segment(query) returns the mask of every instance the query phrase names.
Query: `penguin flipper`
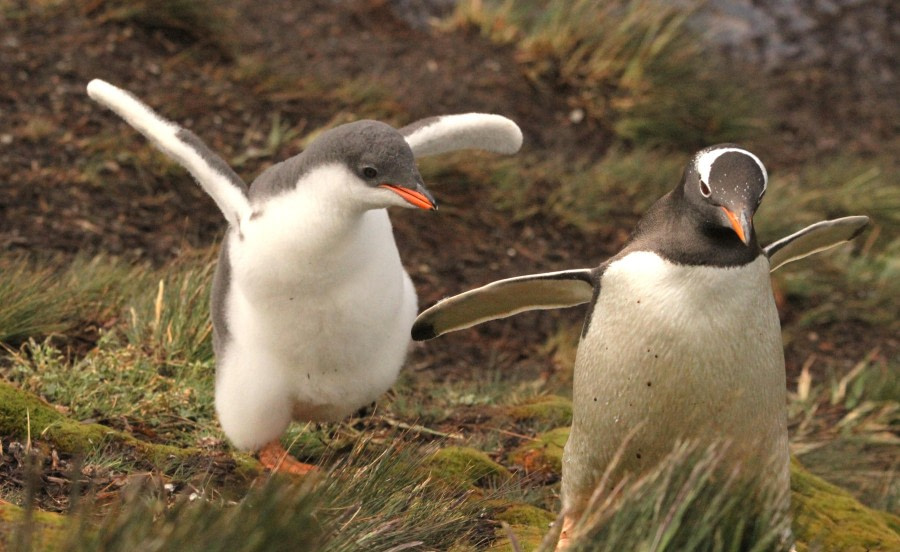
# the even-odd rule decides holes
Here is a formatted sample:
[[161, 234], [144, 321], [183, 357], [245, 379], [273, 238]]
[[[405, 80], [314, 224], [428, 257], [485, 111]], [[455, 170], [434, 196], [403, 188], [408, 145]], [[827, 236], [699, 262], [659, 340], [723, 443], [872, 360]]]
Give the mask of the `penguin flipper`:
[[817, 222], [795, 233], [776, 241], [764, 248], [764, 252], [769, 259], [771, 272], [786, 264], [851, 240], [858, 236], [865, 228], [869, 220], [867, 216], [849, 216], [842, 218]]
[[570, 307], [589, 302], [593, 298], [595, 281], [592, 269], [577, 269], [524, 276], [500, 280], [441, 301], [420, 314], [412, 327], [412, 336], [414, 340], [420, 341], [434, 338], [445, 333], [470, 327], [486, 321], [506, 317], [529, 310], [560, 308]]
[[154, 145], [189, 171], [201, 186], [214, 200], [230, 224], [236, 225], [242, 216], [250, 212], [247, 185], [222, 158], [209, 149], [195, 134], [161, 117], [132, 94], [99, 79], [93, 79], [87, 86], [88, 95], [94, 100], [110, 109], [150, 140]]
[[521, 146], [523, 139], [521, 130], [515, 122], [501, 115], [477, 113], [466, 113], [425, 118], [399, 129], [417, 158], [465, 149], [478, 149], [505, 154], [512, 154], [517, 152]]

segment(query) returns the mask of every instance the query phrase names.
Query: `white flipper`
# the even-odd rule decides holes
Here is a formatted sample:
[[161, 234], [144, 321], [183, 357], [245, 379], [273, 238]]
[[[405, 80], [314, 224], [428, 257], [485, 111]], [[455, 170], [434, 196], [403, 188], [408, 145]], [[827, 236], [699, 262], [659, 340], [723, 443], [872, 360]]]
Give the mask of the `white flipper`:
[[161, 117], [130, 93], [99, 79], [94, 79], [87, 85], [87, 92], [92, 99], [112, 110], [151, 141], [162, 151], [189, 171], [201, 186], [214, 200], [229, 223], [236, 226], [241, 218], [248, 216], [251, 210], [247, 194], [247, 185], [228, 165], [224, 160], [213, 152], [193, 133]]
[[593, 298], [594, 288], [593, 271], [589, 269], [579, 269], [524, 276], [500, 280], [441, 301], [419, 315], [412, 328], [412, 338], [418, 341], [434, 338], [445, 333], [470, 327], [489, 320], [507, 317], [524, 311], [570, 307], [589, 302]]
[[511, 119], [495, 114], [467, 113], [426, 118], [399, 129], [417, 158], [465, 149], [480, 149], [505, 154], [512, 154], [518, 151], [522, 144], [523, 139], [521, 130]]
[[785, 264], [825, 250], [851, 240], [858, 236], [865, 228], [869, 220], [867, 216], [850, 216], [837, 219], [815, 223], [793, 234], [776, 241], [764, 248], [764, 252], [769, 259], [770, 270], [774, 271]]

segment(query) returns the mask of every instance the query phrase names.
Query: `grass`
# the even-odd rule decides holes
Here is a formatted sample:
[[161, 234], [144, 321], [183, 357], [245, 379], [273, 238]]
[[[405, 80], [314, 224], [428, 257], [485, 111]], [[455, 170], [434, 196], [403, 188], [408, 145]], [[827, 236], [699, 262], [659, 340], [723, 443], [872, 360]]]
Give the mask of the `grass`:
[[515, 45], [518, 60], [529, 77], [541, 87], [562, 88], [568, 92], [571, 106], [581, 110], [590, 118], [610, 127], [619, 138], [640, 145], [696, 149], [710, 143], [735, 141], [747, 138], [768, 126], [764, 110], [760, 109], [759, 87], [713, 54], [702, 50], [686, 23], [699, 3], [676, 4], [651, 0], [620, 0], [609, 2], [594, 0], [530, 0], [521, 2], [470, 0], [460, 3], [448, 26], [455, 28], [476, 28], [496, 42]]
[[[531, 455], [507, 454], [518, 447], [550, 438], [571, 414], [568, 399], [546, 396], [534, 382], [508, 382], [499, 368], [483, 371], [481, 379], [425, 388], [407, 375], [369, 416], [327, 426], [292, 427], [284, 440], [299, 456], [334, 471], [317, 485], [267, 483], [249, 493], [245, 483], [224, 485], [216, 469], [204, 468], [204, 450], [225, 450], [212, 407], [213, 366], [210, 354], [206, 296], [212, 263], [212, 251], [201, 251], [159, 269], [146, 266], [129, 267], [117, 261], [75, 262], [100, 282], [119, 281], [97, 287], [105, 292], [70, 305], [68, 333], [98, 311], [108, 318], [98, 339], [87, 352], [73, 354], [57, 334], [42, 333], [40, 325], [20, 346], [8, 348], [0, 371], [5, 379], [46, 398], [61, 411], [44, 420], [36, 403], [31, 409], [35, 442], [53, 438], [58, 451], [83, 450], [83, 465], [110, 481], [129, 480], [132, 474], [149, 471], [176, 491], [127, 484], [86, 518], [86, 529], [64, 549], [166, 549], [208, 541], [211, 550], [220, 545], [218, 537], [241, 541], [248, 551], [288, 538], [336, 550], [387, 549], [404, 545], [459, 550], [512, 547], [509, 535], [527, 549], [535, 549], [546, 531], [547, 512], [557, 510], [558, 465], [551, 463], [540, 471]], [[874, 351], [846, 370], [832, 364], [833, 377], [798, 384], [790, 405], [795, 452], [816, 472], [847, 485], [870, 504], [893, 510], [897, 509], [897, 483], [890, 467], [897, 443], [891, 432], [898, 420], [896, 362]], [[726, 549], [748, 534], [762, 535], [772, 543], [766, 524], [752, 525], [740, 508], [740, 485], [733, 494], [684, 466], [713, 466], [715, 454], [666, 464], [655, 475], [622, 490], [621, 501], [606, 503], [584, 522], [585, 549], [596, 549], [598, 542], [630, 549], [650, 543], [666, 511], [678, 513], [663, 535], [668, 549]], [[101, 422], [172, 446], [161, 456], [137, 440], [127, 441], [104, 426], [86, 425], [100, 432], [92, 444], [73, 449], [70, 419]], [[57, 283], [60, 298], [86, 282], [66, 276], [68, 268], [34, 262], [25, 265], [31, 273]], [[431, 475], [423, 466], [444, 466], [448, 463], [507, 474], [468, 480]], [[571, 364], [574, 327], [552, 338], [545, 347], [563, 364]], [[5, 498], [23, 501], [24, 488], [2, 491]], [[436, 463], [424, 461], [442, 448], [451, 458]], [[26, 270], [10, 288], [32, 286]], [[80, 524], [79, 513], [70, 513], [63, 522]], [[460, 463], [454, 450], [471, 451]], [[214, 449], [194, 448], [210, 441]], [[696, 483], [696, 494], [682, 492]], [[477, 412], [474, 424], [462, 421]], [[711, 500], [716, 508], [698, 508]]]
[[[152, 481], [132, 487], [97, 524], [89, 519], [93, 507], [86, 503], [71, 517], [70, 524], [77, 526], [87, 521], [88, 529], [81, 531], [81, 537], [58, 548], [64, 550], [231, 550], [385, 550], [412, 547], [448, 550], [458, 545], [477, 546], [484, 540], [471, 530], [486, 500], [472, 496], [470, 489], [445, 485], [429, 485], [429, 472], [424, 466], [425, 457], [398, 434], [395, 446], [377, 447], [363, 440], [345, 457], [335, 463], [327, 475], [295, 484], [276, 477], [264, 482], [236, 503], [187, 494], [172, 498], [162, 485]], [[32, 526], [21, 526], [18, 531], [28, 531]]]
[[15, 344], [31, 336], [43, 336], [71, 331], [75, 326], [107, 317], [118, 301], [120, 282], [129, 280], [129, 268], [101, 256], [91, 259], [81, 258], [69, 263], [59, 258], [42, 260], [30, 259], [24, 256], [0, 257], [0, 306], [0, 342]]
[[773, 506], [775, 497], [761, 491], [756, 482], [742, 481], [738, 474], [719, 474], [723, 456], [717, 449], [698, 450], [689, 446], [679, 447], [654, 470], [637, 480], [618, 487], [617, 491], [607, 495], [594, 495], [584, 517], [577, 523], [572, 536], [574, 550], [606, 551], [625, 550], [694, 551], [763, 551], [788, 550], [790, 546], [784, 539], [790, 522], [786, 512], [779, 512]]
[[[3, 289], [13, 307], [2, 309], [2, 334], [10, 353], [0, 371], [5, 378], [67, 410], [76, 420], [103, 419], [136, 420], [162, 438], [187, 445], [204, 436], [221, 437], [212, 422], [212, 382], [213, 366], [208, 296], [213, 267], [212, 250], [190, 254], [161, 271], [145, 265], [130, 268], [121, 261], [99, 258], [92, 261], [76, 260], [69, 267], [54, 268], [56, 261], [45, 267], [18, 260], [18, 270], [2, 274], [9, 277]], [[86, 353], [74, 353], [56, 336], [90, 324], [101, 327], [97, 341]], [[26, 335], [33, 336], [17, 348], [10, 348]]]

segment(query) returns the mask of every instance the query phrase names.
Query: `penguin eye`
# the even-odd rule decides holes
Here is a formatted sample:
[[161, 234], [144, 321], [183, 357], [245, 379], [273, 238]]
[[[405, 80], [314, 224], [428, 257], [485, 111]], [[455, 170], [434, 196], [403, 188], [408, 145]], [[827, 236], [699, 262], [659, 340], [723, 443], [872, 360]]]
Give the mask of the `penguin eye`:
[[368, 166], [364, 168], [363, 167], [362, 173], [366, 178], [371, 179], [377, 177], [378, 173], [377, 169], [374, 168], [374, 167]]
[[699, 185], [701, 194], [705, 197], [710, 197], [711, 193], [711, 190], [707, 184], [701, 179], [700, 178]]

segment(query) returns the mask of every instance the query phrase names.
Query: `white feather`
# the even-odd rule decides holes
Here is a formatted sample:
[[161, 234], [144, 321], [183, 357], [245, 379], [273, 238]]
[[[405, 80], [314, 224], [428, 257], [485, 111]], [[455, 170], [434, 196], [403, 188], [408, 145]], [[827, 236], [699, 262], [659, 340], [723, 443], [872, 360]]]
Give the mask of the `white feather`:
[[366, 210], [360, 194], [376, 194], [387, 202], [404, 201], [388, 190], [372, 189], [361, 183], [354, 187], [354, 176], [340, 166], [326, 166], [308, 173], [295, 189], [256, 207], [259, 214], [241, 223], [242, 240], [234, 229], [229, 240], [232, 282], [226, 299], [230, 340], [219, 360], [215, 405], [224, 431], [238, 448], [255, 449], [281, 435], [290, 420], [336, 421], [376, 399], [394, 383], [410, 343], [409, 332], [418, 307], [415, 290], [401, 263], [386, 209]]
[[229, 177], [215, 168], [191, 145], [180, 139], [177, 134], [183, 129], [175, 123], [165, 120], [131, 94], [100, 79], [94, 79], [87, 85], [87, 92], [91, 98], [112, 110], [145, 136], [161, 150], [188, 170], [207, 193], [211, 196], [230, 224], [236, 225], [238, 221], [249, 214], [250, 210], [248, 199]]
[[512, 154], [518, 151], [522, 144], [523, 137], [521, 131], [514, 121], [497, 114], [468, 113], [455, 115], [440, 116], [407, 134], [401, 129], [416, 158], [465, 149], [478, 149], [507, 154]]

